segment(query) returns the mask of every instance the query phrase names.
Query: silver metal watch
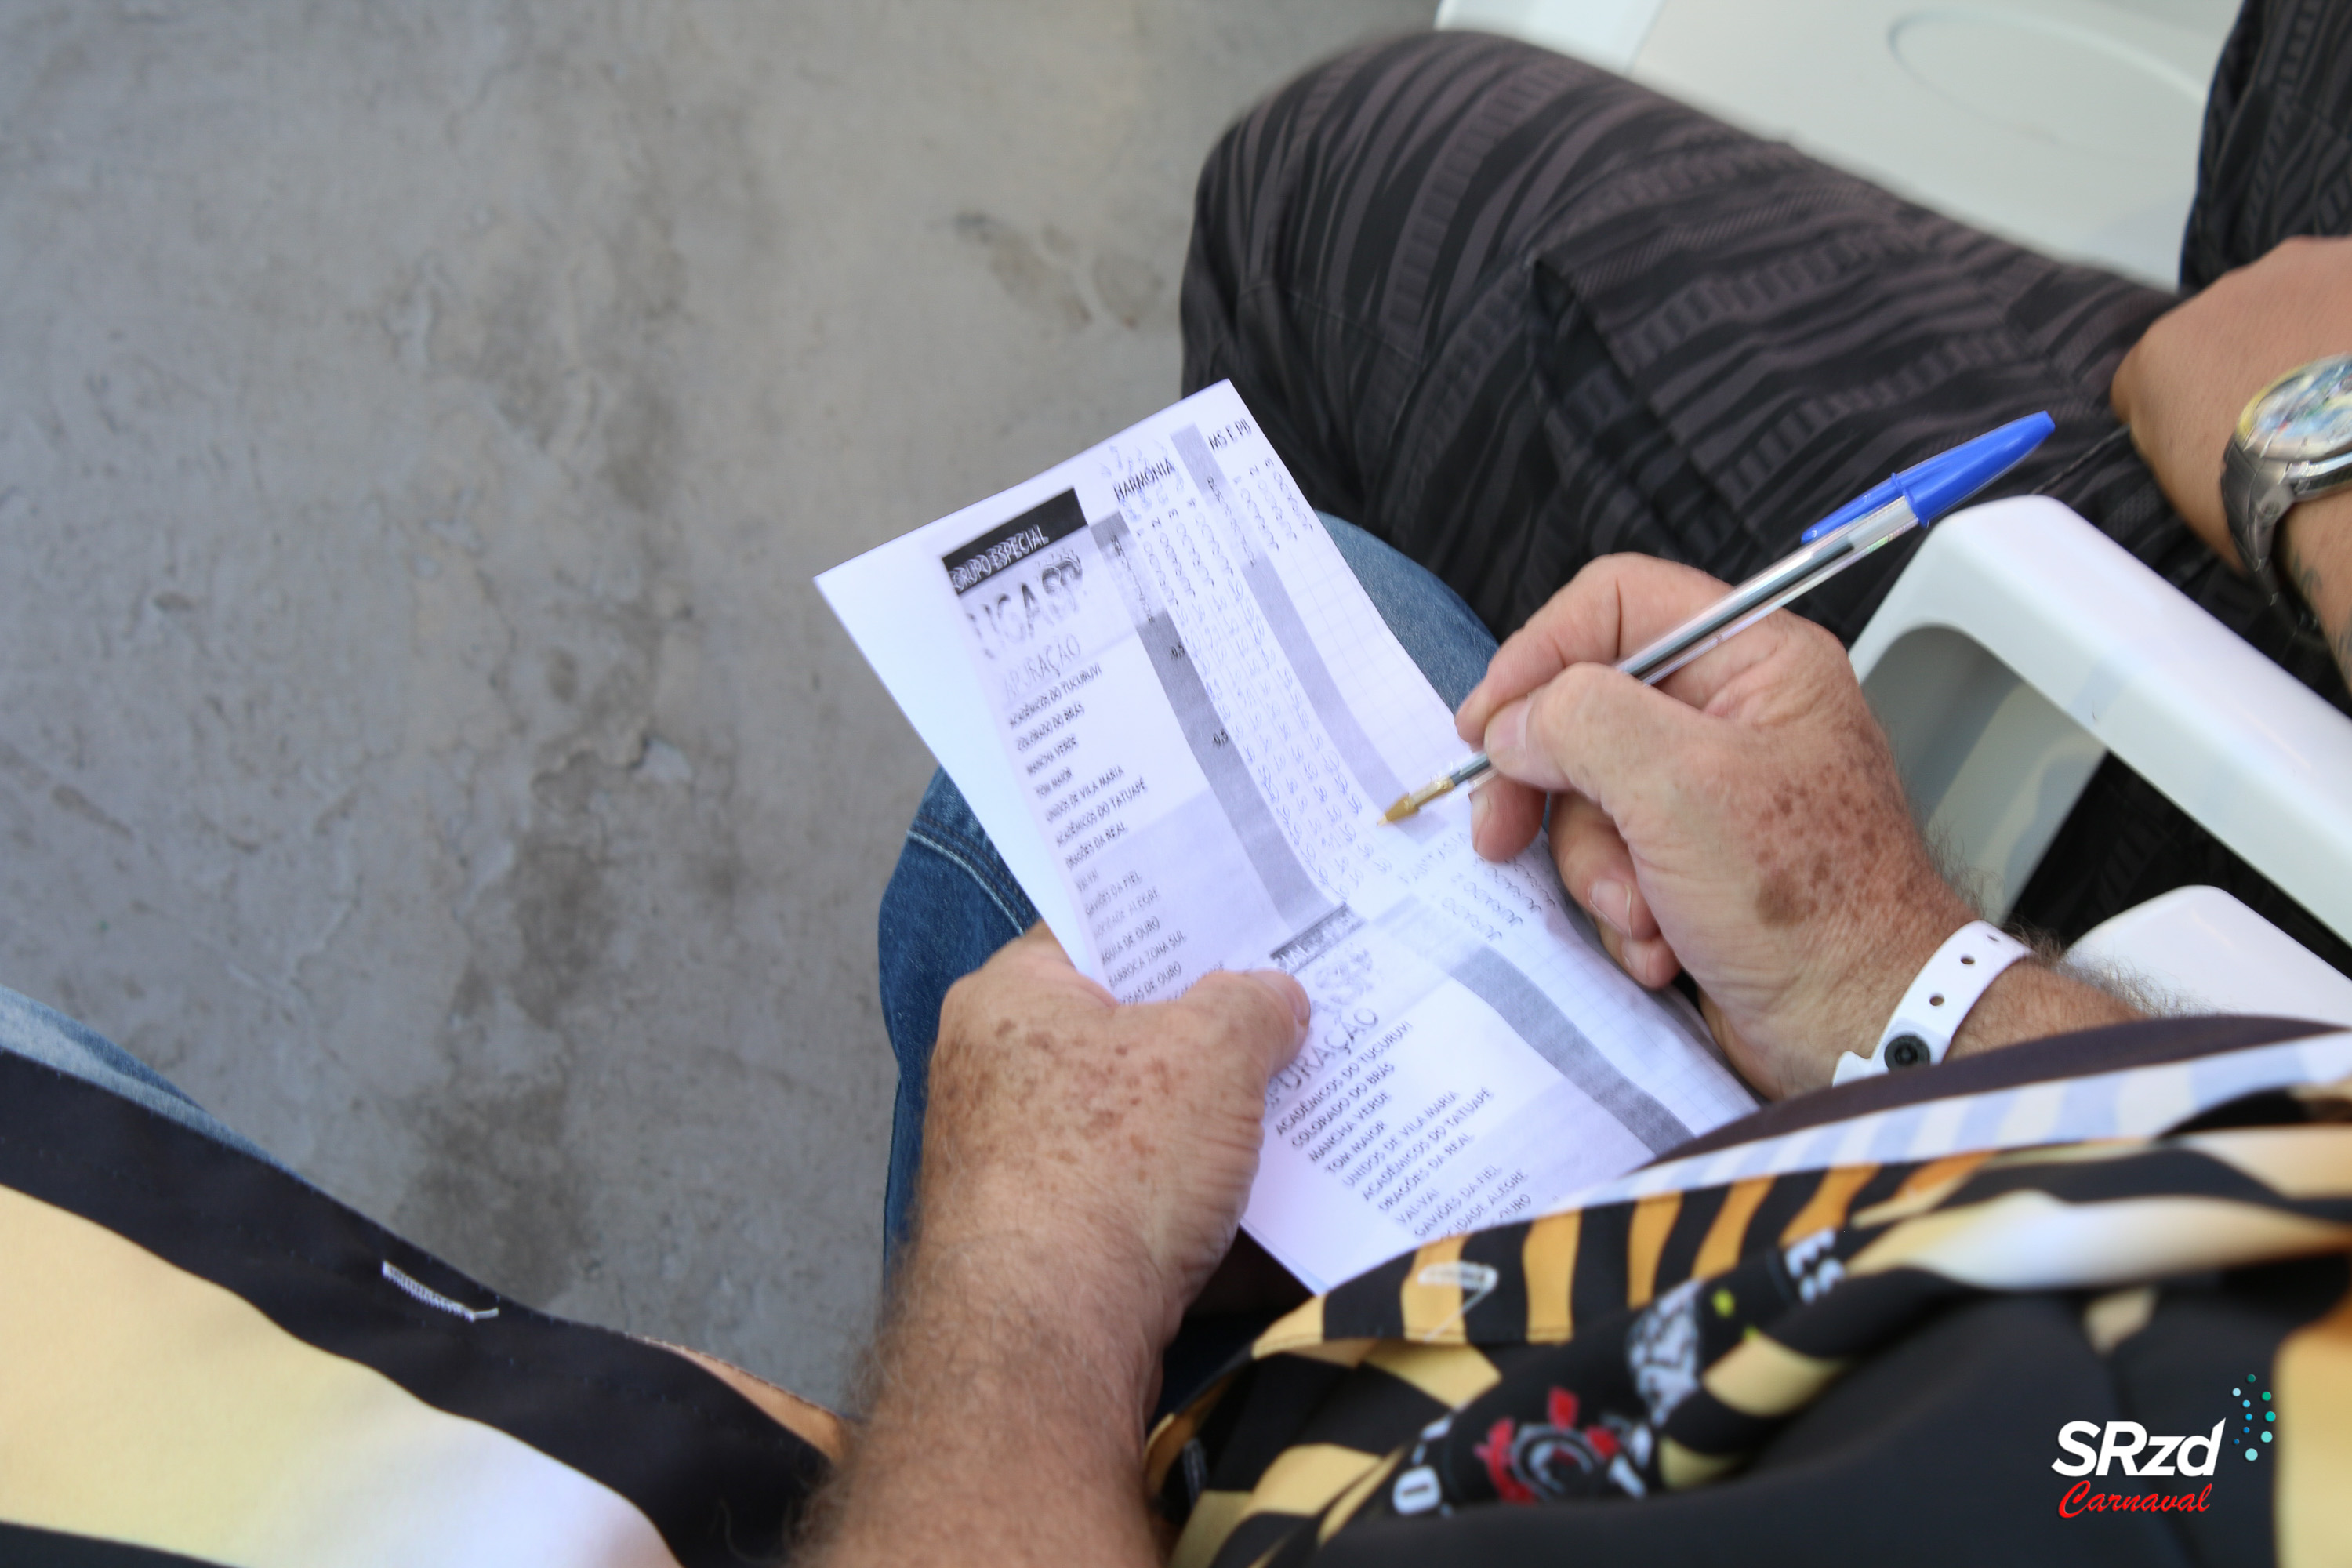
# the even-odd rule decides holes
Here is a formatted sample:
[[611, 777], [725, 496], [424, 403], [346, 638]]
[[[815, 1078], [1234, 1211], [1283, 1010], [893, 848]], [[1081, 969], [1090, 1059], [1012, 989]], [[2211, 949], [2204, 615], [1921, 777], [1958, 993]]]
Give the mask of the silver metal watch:
[[2221, 489], [2231, 534], [2247, 571], [2283, 609], [2303, 610], [2280, 569], [2273, 545], [2279, 522], [2294, 504], [2352, 483], [2352, 353], [2316, 360], [2285, 374], [2258, 394], [2243, 409], [2225, 454]]

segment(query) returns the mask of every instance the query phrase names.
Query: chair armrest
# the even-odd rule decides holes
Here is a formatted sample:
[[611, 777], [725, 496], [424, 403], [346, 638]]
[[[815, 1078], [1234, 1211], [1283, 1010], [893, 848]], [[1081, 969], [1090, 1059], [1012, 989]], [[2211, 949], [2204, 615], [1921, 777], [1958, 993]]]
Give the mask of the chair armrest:
[[[1937, 661], [1918, 657], [1921, 647], [1945, 648], [1953, 636], [1982, 650], [2094, 743], [2114, 753], [2267, 878], [2340, 934], [2352, 941], [2352, 722], [2059, 501], [2027, 497], [1971, 509], [1937, 524], [1851, 652], [1857, 671], [1879, 705], [1891, 697], [1917, 703]], [[1881, 706], [1900, 757], [1921, 755], [1920, 727]], [[2078, 754], [2063, 772], [2072, 782], [2059, 816], [2089, 775]]]
[[2305, 1018], [2352, 1028], [2352, 978], [2347, 978], [2232, 896], [2218, 888], [2195, 885], [2175, 889], [2113, 917], [2084, 934], [2068, 952], [2069, 961], [2152, 989], [2152, 1000], [2190, 1011]]

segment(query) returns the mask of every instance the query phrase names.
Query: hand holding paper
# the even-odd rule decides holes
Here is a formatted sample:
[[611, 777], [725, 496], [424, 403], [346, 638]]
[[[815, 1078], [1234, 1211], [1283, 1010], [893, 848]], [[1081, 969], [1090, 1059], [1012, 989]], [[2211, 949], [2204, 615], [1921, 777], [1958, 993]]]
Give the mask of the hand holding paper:
[[1679, 996], [1650, 997], [1609, 962], [1537, 847], [1501, 866], [1478, 858], [1458, 799], [1397, 827], [1373, 826], [1381, 805], [1457, 753], [1450, 715], [1386, 626], [1230, 386], [1207, 390], [1036, 479], [829, 572], [819, 583], [1078, 965], [1126, 1003], [1175, 995], [1215, 970], [1278, 967], [1297, 976], [1315, 1002], [1307, 1041], [1267, 1091], [1265, 1152], [1244, 1223], [1296, 1274], [1318, 1289], [1433, 1237], [1532, 1213], [1581, 1184], [1614, 1175], [1752, 1105]]

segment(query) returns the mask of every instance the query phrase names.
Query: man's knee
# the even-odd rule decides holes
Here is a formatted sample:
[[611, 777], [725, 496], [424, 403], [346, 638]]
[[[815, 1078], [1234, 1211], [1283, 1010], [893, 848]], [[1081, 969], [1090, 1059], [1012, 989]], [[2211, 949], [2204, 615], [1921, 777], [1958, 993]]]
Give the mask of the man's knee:
[[1463, 290], [1428, 285], [1462, 273], [1510, 269], [1588, 195], [1667, 149], [1746, 138], [1695, 110], [1598, 67], [1518, 40], [1473, 32], [1433, 31], [1361, 47], [1314, 68], [1268, 96], [1227, 131], [1209, 154], [1195, 190], [1194, 227], [1181, 294], [1188, 393], [1230, 374], [1250, 352], [1296, 353], [1334, 332], [1416, 350], [1443, 330]]
[[[1232, 379], [1315, 503], [1370, 525], [1365, 488], [1379, 456], [1365, 446], [1394, 414], [1391, 384], [1429, 345], [1445, 339], [1465, 296], [1433, 257], [1462, 258], [1454, 238], [1477, 229], [1475, 193], [1496, 185], [1568, 189], [1587, 141], [1569, 132], [1579, 120], [1630, 93], [1645, 102], [1664, 102], [1600, 68], [1517, 40], [1476, 33], [1431, 32], [1365, 46], [1314, 68], [1267, 97], [1226, 132], [1207, 158], [1196, 191], [1194, 227], [1181, 294], [1184, 391]], [[1482, 271], [1494, 260], [1481, 252], [1466, 263]], [[1548, 134], [1520, 134], [1540, 121]]]
[[1433, 30], [1360, 47], [1311, 68], [1266, 97], [1226, 131], [1207, 157], [1195, 192], [1195, 255], [1204, 237], [1213, 253], [1246, 253], [1253, 237], [1276, 226], [1296, 200], [1387, 184], [1413, 165], [1422, 148], [1474, 108], [1493, 114], [1558, 112], [1562, 105], [1641, 89], [1602, 68], [1520, 40], [1475, 32]]

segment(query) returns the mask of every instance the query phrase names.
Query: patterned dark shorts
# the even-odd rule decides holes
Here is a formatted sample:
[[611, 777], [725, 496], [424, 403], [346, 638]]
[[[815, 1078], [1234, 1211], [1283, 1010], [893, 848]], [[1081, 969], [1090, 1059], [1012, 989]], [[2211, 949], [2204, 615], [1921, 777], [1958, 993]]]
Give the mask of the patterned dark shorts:
[[[1366, 47], [1312, 71], [1264, 102], [1224, 137], [1202, 173], [1182, 296], [1186, 391], [1232, 378], [1317, 506], [1354, 521], [1445, 579], [1499, 635], [1517, 626], [1596, 555], [1635, 550], [1738, 579], [1789, 551], [1801, 529], [1884, 475], [2009, 419], [2046, 408], [2057, 433], [1995, 493], [2049, 493], [2065, 501], [2208, 610], [2341, 707], [2352, 708], [2326, 652], [2294, 638], [2178, 519], [2107, 405], [2114, 367], [2177, 295], [2021, 249], [1574, 59], [1496, 37], [1437, 32]], [[2352, 80], [2352, 8], [2297, 3], [2250, 8], [2222, 60], [2185, 267], [2201, 281], [2297, 232], [2346, 232], [2344, 171], [2308, 149], [2347, 122], [2339, 79]], [[2110, 759], [2013, 914], [2069, 942], [2107, 915], [2187, 881], [2222, 885], [2344, 967], [2352, 951]], [[1810, 598], [1801, 609], [1849, 641], [1859, 633], [1909, 555], [1901, 543]]]

